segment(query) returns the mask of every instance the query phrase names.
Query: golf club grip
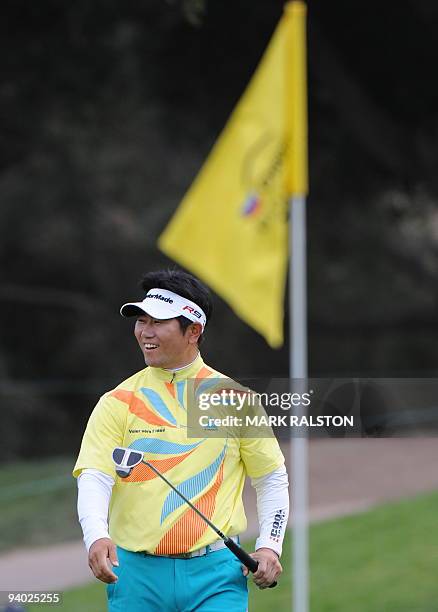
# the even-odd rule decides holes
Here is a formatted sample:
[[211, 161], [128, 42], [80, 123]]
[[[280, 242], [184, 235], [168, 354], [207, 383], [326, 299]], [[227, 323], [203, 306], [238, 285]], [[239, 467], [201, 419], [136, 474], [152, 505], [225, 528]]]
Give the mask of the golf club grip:
[[[225, 544], [242, 563], [253, 573], [257, 572], [258, 565], [258, 561], [252, 557], [235, 542], [230, 538], [226, 538], [224, 541]], [[273, 582], [268, 588], [272, 588], [276, 586], [278, 582]]]

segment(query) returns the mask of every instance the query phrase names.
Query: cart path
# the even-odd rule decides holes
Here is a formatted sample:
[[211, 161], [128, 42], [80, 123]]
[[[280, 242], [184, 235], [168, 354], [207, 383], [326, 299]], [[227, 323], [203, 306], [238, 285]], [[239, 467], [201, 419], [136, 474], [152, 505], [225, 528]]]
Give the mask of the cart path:
[[[319, 521], [363, 511], [384, 502], [438, 489], [438, 440], [433, 438], [399, 439], [331, 439], [311, 440], [309, 447], [309, 469], [310, 521]], [[15, 590], [63, 590], [82, 585], [93, 579], [87, 563], [87, 556], [82, 542], [70, 542], [43, 548], [13, 551], [0, 556], [0, 591]], [[257, 528], [255, 494], [251, 486], [246, 486], [244, 495], [248, 521], [248, 529], [244, 537], [256, 536]], [[290, 450], [288, 444], [282, 445], [288, 467], [290, 465]], [[293, 475], [289, 468], [290, 481]]]

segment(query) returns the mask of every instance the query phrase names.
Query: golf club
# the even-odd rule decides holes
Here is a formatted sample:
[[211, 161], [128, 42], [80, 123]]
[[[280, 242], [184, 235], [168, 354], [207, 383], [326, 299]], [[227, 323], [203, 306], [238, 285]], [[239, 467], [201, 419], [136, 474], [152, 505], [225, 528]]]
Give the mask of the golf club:
[[[258, 565], [258, 561], [252, 557], [233, 540], [224, 534], [200, 511], [154, 466], [149, 462], [145, 460], [143, 452], [121, 447], [116, 447], [113, 452], [112, 457], [116, 467], [116, 471], [117, 475], [123, 478], [128, 477], [135, 466], [141, 463], [145, 464], [187, 503], [214, 532], [222, 539], [229, 550], [253, 573], [257, 572]], [[274, 582], [268, 588], [272, 588], [276, 586], [278, 582]]]

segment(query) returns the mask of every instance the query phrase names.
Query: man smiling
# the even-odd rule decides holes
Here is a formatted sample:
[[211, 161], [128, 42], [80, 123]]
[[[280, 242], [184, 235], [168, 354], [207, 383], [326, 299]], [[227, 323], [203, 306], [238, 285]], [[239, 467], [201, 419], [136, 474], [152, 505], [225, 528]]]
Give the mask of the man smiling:
[[108, 584], [109, 612], [129, 611], [186, 612], [192, 611], [217, 612], [227, 609], [242, 612], [247, 609], [247, 571], [202, 520], [186, 505], [143, 463], [135, 466], [127, 478], [118, 478], [111, 457], [115, 447], [130, 448], [144, 453], [148, 460], [188, 497], [226, 535], [236, 540], [247, 526], [241, 495], [246, 474], [256, 489], [260, 533], [253, 556], [260, 563], [253, 579], [260, 588], [268, 588], [281, 573], [280, 556], [288, 512], [288, 485], [283, 456], [275, 438], [245, 439], [187, 438], [187, 396], [189, 379], [201, 386], [224, 376], [204, 363], [198, 350], [213, 309], [209, 292], [198, 279], [182, 271], [159, 271], [146, 274], [142, 281], [144, 300], [123, 304], [121, 315], [135, 318], [134, 333], [148, 367], [130, 377], [100, 399], [89, 419], [73, 474], [78, 478], [78, 511], [91, 568], [95, 576]]
[[[150, 290], [141, 304], [128, 304], [122, 307], [121, 312], [124, 316], [137, 316], [134, 332], [136, 338], [144, 354], [146, 365], [153, 367], [159, 367], [167, 369], [177, 369], [190, 363], [198, 356], [198, 340], [206, 323], [205, 316], [201, 315], [202, 321], [189, 310], [188, 300], [181, 304], [180, 309], [171, 309], [170, 305], [176, 301], [176, 295], [170, 296], [171, 292], [164, 290], [157, 294], [154, 289]], [[169, 318], [164, 320], [158, 317], [167, 316], [173, 313], [177, 317], [183, 311], [185, 318], [193, 322], [190, 326], [182, 325], [178, 318]]]

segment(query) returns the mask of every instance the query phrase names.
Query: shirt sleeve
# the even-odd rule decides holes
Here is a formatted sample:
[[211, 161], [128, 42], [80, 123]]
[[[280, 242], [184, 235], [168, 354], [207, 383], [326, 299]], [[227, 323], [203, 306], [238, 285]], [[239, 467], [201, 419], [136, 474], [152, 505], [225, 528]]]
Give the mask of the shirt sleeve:
[[272, 437], [248, 438], [240, 438], [240, 454], [246, 470], [247, 475], [251, 478], [258, 478], [266, 475], [275, 470], [279, 467], [284, 464], [285, 460], [277, 440], [272, 434]]
[[289, 505], [288, 476], [284, 465], [264, 477], [260, 478], [252, 478], [251, 483], [256, 490], [257, 498], [257, 511], [259, 523], [260, 534], [256, 542], [255, 549], [264, 548], [269, 548], [273, 550], [280, 556], [282, 552], [282, 546], [287, 524], [289, 513]]
[[108, 525], [108, 514], [109, 504], [114, 483], [113, 478], [97, 470], [90, 469], [86, 469], [78, 476], [78, 500], [77, 507], [79, 520], [83, 533], [85, 546], [88, 552], [92, 544], [97, 540], [103, 538], [109, 538]]
[[116, 479], [115, 467], [112, 458], [112, 453], [115, 447], [123, 445], [124, 434], [126, 421], [126, 407], [119, 401], [106, 394], [99, 400], [90, 417], [83, 438], [79, 455], [73, 470], [73, 476], [77, 478], [83, 470], [89, 468], [98, 470]]

